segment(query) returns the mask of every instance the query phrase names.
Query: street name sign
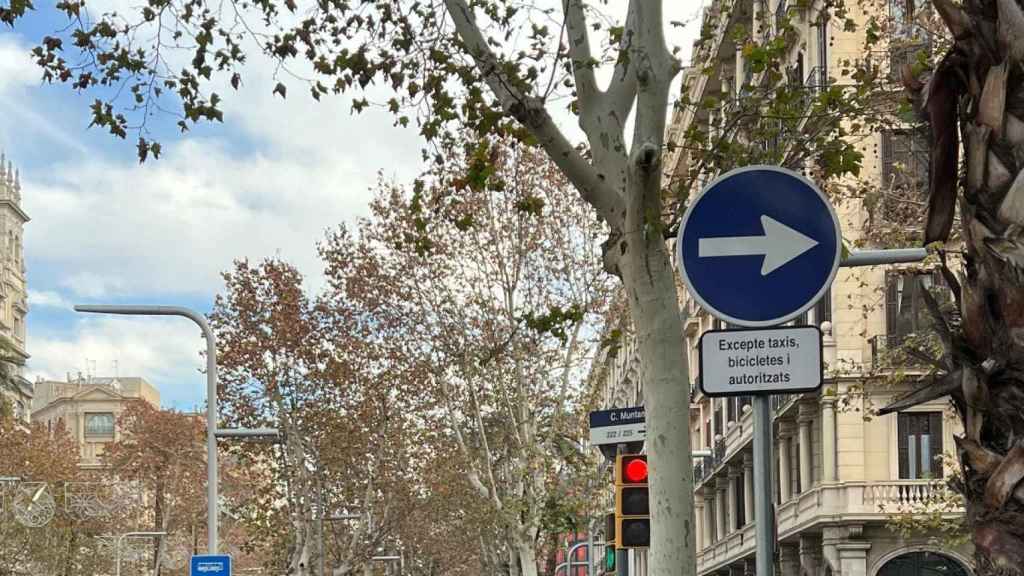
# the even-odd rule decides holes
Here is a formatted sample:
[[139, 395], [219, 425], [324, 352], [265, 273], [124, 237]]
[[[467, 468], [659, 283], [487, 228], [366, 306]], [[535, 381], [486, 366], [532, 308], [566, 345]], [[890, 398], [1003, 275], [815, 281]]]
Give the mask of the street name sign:
[[842, 246], [839, 221], [831, 204], [814, 183], [794, 171], [772, 166], [749, 166], [730, 171], [713, 181], [689, 206], [681, 222], [677, 243], [678, 262], [682, 279], [695, 299], [714, 316], [735, 325], [753, 327], [775, 326], [797, 317], [824, 295], [834, 278], [840, 262]]
[[823, 382], [822, 339], [820, 330], [813, 326], [801, 326], [770, 329], [742, 330], [716, 330], [705, 332], [700, 339], [699, 351], [700, 365], [700, 386], [705, 395], [712, 397], [756, 394], [809, 392], [819, 389]]
[[196, 555], [191, 557], [190, 566], [190, 576], [231, 576], [232, 572], [231, 568], [232, 564], [230, 555]]
[[637, 442], [645, 440], [646, 427], [644, 406], [639, 407], [623, 408], [589, 412], [590, 432], [590, 444], [595, 446], [633, 442]]

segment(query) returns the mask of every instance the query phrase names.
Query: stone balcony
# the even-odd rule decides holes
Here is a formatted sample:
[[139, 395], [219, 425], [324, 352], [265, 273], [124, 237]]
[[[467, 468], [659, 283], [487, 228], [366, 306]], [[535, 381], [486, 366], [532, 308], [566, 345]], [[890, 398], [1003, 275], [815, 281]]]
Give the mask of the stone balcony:
[[[927, 480], [893, 480], [876, 482], [847, 482], [814, 486], [777, 507], [777, 540], [781, 542], [820, 525], [833, 523], [838, 519], [851, 523], [885, 522], [892, 514], [911, 512], [921, 509], [940, 496], [944, 488], [941, 483]], [[697, 552], [698, 573], [703, 574], [724, 570], [729, 565], [754, 553], [756, 521], [745, 524]], [[961, 514], [963, 510], [949, 510], [950, 514]]]

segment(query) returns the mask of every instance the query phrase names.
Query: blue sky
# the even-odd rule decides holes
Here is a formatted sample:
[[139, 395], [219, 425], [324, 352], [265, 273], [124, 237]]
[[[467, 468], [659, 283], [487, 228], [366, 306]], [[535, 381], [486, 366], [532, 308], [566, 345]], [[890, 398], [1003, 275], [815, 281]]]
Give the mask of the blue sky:
[[[203, 403], [205, 394], [199, 352], [203, 345], [197, 328], [186, 319], [85, 316], [72, 312], [73, 303], [122, 303], [184, 305], [207, 313], [222, 284], [219, 276], [236, 258], [284, 257], [305, 273], [311, 290], [322, 282], [314, 245], [328, 228], [363, 216], [378, 173], [406, 182], [419, 172], [421, 142], [413, 129], [395, 128], [389, 114], [373, 110], [352, 117], [347, 98], [327, 98], [316, 104], [299, 89], [286, 101], [272, 95], [272, 68], [258, 57], [252, 58], [242, 90], [224, 92], [225, 123], [196, 130], [183, 137], [170, 130], [162, 137], [164, 153], [159, 161], [138, 165], [132, 140], [118, 141], [101, 131], [88, 129], [88, 97], [78, 96], [65, 87], [44, 85], [28, 53], [33, 41], [61, 24], [42, 2], [39, 12], [0, 35], [0, 147], [21, 171], [23, 208], [31, 217], [24, 234], [29, 290], [28, 344], [30, 377], [63, 378], [69, 373], [143, 376], [159, 387], [164, 405], [186, 410]], [[668, 19], [692, 19], [698, 2], [666, 2]], [[91, 6], [118, 4], [118, 0], [96, 1]], [[685, 38], [692, 38], [696, 26], [689, 26]]]

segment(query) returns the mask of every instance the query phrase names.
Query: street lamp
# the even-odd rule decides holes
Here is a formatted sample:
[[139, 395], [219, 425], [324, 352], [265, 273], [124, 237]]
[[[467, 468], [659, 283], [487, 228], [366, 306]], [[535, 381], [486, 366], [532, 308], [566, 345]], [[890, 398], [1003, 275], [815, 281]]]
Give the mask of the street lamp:
[[120, 576], [121, 564], [121, 544], [124, 539], [132, 537], [159, 537], [166, 536], [166, 531], [159, 531], [157, 532], [132, 532], [121, 534], [115, 542], [116, 569], [115, 576]]
[[217, 554], [218, 548], [218, 466], [216, 441], [218, 437], [264, 438], [280, 436], [276, 429], [217, 429], [217, 367], [216, 338], [204, 316], [189, 308], [173, 306], [131, 305], [75, 305], [74, 310], [78, 312], [125, 315], [170, 316], [182, 316], [195, 322], [200, 328], [207, 345], [206, 357], [207, 365], [207, 412], [208, 522], [208, 554]]

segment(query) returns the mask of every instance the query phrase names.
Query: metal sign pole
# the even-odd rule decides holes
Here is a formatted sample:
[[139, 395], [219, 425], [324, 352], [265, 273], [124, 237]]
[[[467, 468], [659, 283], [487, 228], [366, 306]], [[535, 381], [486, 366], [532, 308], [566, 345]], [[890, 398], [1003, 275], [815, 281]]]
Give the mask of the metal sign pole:
[[772, 576], [774, 551], [773, 530], [774, 523], [771, 486], [773, 460], [772, 449], [772, 422], [770, 408], [770, 395], [760, 394], [753, 396], [753, 438], [754, 458], [753, 467], [754, 479], [756, 576]]

